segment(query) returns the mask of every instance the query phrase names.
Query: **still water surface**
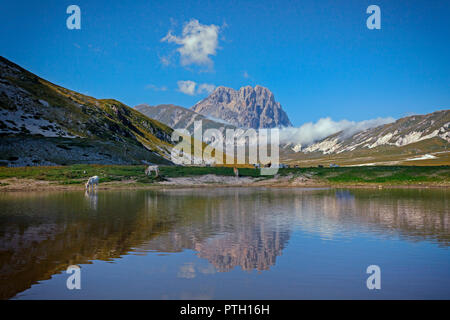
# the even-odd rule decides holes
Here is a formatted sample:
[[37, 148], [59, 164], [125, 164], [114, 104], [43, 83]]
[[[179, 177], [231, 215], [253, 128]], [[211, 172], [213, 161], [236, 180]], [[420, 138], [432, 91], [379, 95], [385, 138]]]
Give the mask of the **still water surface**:
[[[428, 189], [369, 190], [230, 188], [218, 189], [207, 188], [176, 190], [103, 191], [88, 195], [81, 192], [35, 193], [9, 193], [0, 195], [0, 298], [29, 299], [316, 299], [386, 299], [425, 298], [450, 299], [450, 252], [449, 209], [450, 189]], [[366, 267], [377, 264], [381, 269], [381, 290], [368, 290], [366, 286]], [[67, 267], [73, 264], [81, 266], [81, 290], [67, 290]]]

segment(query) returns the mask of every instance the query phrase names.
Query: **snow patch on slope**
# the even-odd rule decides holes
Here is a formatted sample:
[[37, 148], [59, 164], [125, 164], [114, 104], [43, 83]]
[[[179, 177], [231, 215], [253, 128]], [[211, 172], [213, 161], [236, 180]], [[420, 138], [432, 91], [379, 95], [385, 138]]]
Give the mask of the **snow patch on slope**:
[[424, 154], [426, 155], [423, 155], [419, 157], [409, 158], [404, 161], [414, 161], [421, 160], [436, 159], [437, 157], [433, 155], [429, 154]]
[[385, 135], [378, 138], [373, 144], [369, 145], [368, 144], [368, 148], [374, 148], [378, 146], [388, 144], [388, 143], [392, 138], [394, 135], [394, 133], [389, 133]]
[[318, 143], [312, 145], [303, 150], [305, 151], [303, 152], [313, 152], [318, 151], [323, 153], [324, 154], [329, 154], [333, 152], [340, 147], [339, 141], [338, 137], [333, 139], [329, 140], [328, 139]]

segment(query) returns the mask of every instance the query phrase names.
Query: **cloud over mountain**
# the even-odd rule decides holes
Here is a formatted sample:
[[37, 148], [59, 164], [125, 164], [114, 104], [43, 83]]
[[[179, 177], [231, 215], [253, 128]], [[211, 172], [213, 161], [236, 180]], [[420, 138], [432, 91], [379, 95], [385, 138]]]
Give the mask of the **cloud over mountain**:
[[181, 80], [177, 82], [178, 88], [179, 91], [186, 94], [190, 95], [201, 94], [209, 94], [214, 91], [215, 87], [215, 85], [206, 83], [198, 84], [198, 86], [196, 82], [189, 80]]
[[190, 95], [194, 95], [195, 94], [195, 90], [196, 84], [194, 81], [186, 80], [181, 80], [177, 82], [178, 88], [180, 92]]
[[381, 125], [393, 122], [396, 120], [390, 117], [384, 118], [378, 118], [356, 122], [347, 120], [334, 121], [329, 117], [319, 119], [316, 123], [310, 122], [304, 124], [299, 127], [292, 127], [282, 128], [280, 131], [280, 143], [292, 143], [304, 145], [308, 145], [338, 132], [343, 131], [345, 136], [350, 136], [355, 133], [361, 131]]
[[181, 65], [185, 66], [194, 64], [211, 67], [213, 63], [210, 56], [216, 55], [216, 51], [218, 47], [218, 38], [220, 27], [213, 24], [209, 25], [204, 25], [195, 19], [191, 19], [188, 23], [184, 25], [182, 32], [182, 36], [174, 36], [170, 30], [165, 37], [161, 39], [161, 42], [175, 43], [180, 46], [177, 50], [180, 55]]

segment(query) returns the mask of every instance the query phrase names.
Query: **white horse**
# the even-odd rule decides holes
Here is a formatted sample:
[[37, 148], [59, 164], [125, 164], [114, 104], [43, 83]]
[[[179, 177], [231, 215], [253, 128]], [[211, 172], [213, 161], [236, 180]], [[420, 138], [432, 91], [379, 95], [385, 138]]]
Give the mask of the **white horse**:
[[93, 176], [89, 178], [85, 186], [86, 186], [86, 190], [89, 191], [91, 186], [94, 191], [97, 186], [98, 188], [99, 178], [98, 176]]
[[159, 167], [156, 165], [151, 165], [146, 168], [145, 173], [147, 175], [151, 175], [152, 171], [156, 172], [155, 173], [155, 177], [158, 177], [159, 173]]

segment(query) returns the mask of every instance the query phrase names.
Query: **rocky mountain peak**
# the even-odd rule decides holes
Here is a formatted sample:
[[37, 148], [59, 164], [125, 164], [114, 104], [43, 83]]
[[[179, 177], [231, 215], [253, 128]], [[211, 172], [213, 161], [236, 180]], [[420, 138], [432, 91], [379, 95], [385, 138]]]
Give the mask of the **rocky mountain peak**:
[[254, 87], [248, 86], [242, 87], [238, 90], [222, 86], [217, 87], [211, 95], [199, 102], [190, 109], [203, 115], [221, 119], [239, 127], [252, 128], [270, 128], [284, 126], [292, 126], [286, 114], [282, 109], [281, 105], [276, 101], [272, 92], [267, 88], [257, 85]]

